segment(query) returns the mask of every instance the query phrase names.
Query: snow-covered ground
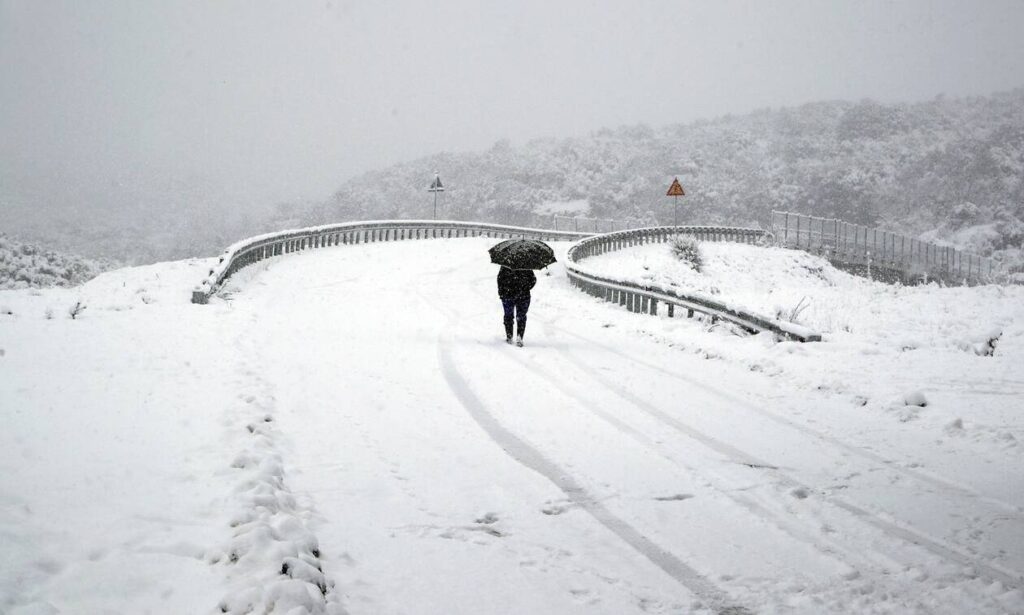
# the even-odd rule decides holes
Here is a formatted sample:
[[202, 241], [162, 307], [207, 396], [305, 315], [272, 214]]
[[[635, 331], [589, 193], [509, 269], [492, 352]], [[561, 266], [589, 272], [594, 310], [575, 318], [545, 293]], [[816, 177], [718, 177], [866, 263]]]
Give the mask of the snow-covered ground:
[[465, 239], [344, 246], [281, 257], [241, 271], [209, 306], [188, 304], [189, 292], [210, 262], [188, 261], [105, 273], [81, 288], [0, 293], [0, 577], [0, 612], [7, 613], [692, 613], [1024, 613], [1024, 416], [1024, 295], [1019, 288], [895, 288], [851, 278], [804, 254], [741, 246], [707, 246], [705, 275], [688, 275], [651, 246], [589, 260], [586, 266], [613, 274], [684, 284], [769, 313], [809, 298], [801, 321], [827, 334], [820, 344], [776, 343], [767, 336], [740, 336], [698, 321], [632, 314], [571, 289], [559, 264], [538, 280], [524, 349], [504, 345], [486, 239]]

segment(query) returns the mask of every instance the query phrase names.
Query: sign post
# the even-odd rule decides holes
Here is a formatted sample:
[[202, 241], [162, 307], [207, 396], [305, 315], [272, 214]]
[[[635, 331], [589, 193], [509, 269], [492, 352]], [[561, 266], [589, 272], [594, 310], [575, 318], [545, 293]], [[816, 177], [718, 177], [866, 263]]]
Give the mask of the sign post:
[[667, 193], [667, 196], [671, 196], [675, 198], [674, 213], [674, 226], [678, 226], [678, 197], [686, 195], [679, 181], [677, 177], [675, 177]]
[[437, 193], [445, 190], [439, 177], [438, 172], [435, 172], [435, 176], [430, 186], [427, 190], [434, 193], [434, 210], [433, 217], [436, 221]]

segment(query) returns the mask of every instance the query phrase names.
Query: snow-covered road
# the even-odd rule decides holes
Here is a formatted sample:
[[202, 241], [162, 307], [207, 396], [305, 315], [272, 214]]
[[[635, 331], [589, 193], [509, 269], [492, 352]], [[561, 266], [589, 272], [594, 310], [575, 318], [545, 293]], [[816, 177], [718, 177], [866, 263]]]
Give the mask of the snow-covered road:
[[[538, 278], [524, 349], [505, 345], [487, 238], [345, 246], [294, 254], [246, 268], [229, 281], [224, 297], [207, 306], [189, 305], [181, 281], [195, 278], [203, 263], [169, 264], [109, 274], [79, 290], [0, 295], [11, 308], [0, 343], [0, 401], [11, 414], [0, 438], [0, 553], [0, 609], [14, 613], [179, 612], [444, 613], [1024, 613], [1024, 488], [1019, 447], [995, 443], [988, 433], [1020, 433], [1005, 407], [1022, 397], [1018, 330], [1003, 336], [1000, 357], [948, 354], [906, 365], [906, 381], [936, 379], [953, 361], [974, 384], [952, 398], [974, 438], [945, 436], [926, 419], [902, 420], [872, 399], [888, 389], [854, 343], [776, 343], [764, 336], [737, 337], [694, 321], [646, 317], [592, 299], [569, 286], [559, 264]], [[43, 308], [82, 295], [92, 307], [80, 320], [42, 318]], [[819, 371], [834, 382], [847, 363], [860, 373], [848, 386], [804, 386]], [[936, 414], [953, 403], [937, 392]], [[1007, 424], [973, 428], [995, 416]]]
[[252, 275], [232, 304], [254, 320], [251, 354], [277, 401], [280, 429], [290, 442], [286, 459], [291, 490], [309, 494], [321, 520], [315, 531], [350, 612], [525, 613], [688, 611], [701, 604], [714, 610], [880, 612], [899, 610], [1001, 612], [998, 595], [1019, 585], [1024, 563], [1020, 483], [1010, 480], [986, 491], [972, 486], [975, 467], [958, 477], [959, 459], [938, 459], [935, 467], [920, 468], [904, 450], [877, 450], [870, 442], [841, 439], [798, 414], [820, 402], [799, 392], [780, 397], [770, 378], [620, 333], [612, 324], [619, 318], [641, 318], [604, 305], [605, 323], [578, 314], [586, 298], [569, 288], [560, 272], [539, 279], [524, 349], [504, 345], [486, 239], [420, 244], [403, 243], [301, 254]]

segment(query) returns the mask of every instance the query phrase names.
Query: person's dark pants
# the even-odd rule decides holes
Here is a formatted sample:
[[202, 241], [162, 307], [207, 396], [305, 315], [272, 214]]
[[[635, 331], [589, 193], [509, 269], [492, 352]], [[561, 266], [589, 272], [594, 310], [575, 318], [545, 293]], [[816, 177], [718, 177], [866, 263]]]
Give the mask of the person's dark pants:
[[513, 334], [513, 321], [515, 321], [517, 326], [517, 334], [520, 338], [524, 336], [528, 310], [531, 302], [531, 297], [528, 295], [519, 297], [501, 300], [504, 311], [504, 325], [507, 338], [511, 338]]

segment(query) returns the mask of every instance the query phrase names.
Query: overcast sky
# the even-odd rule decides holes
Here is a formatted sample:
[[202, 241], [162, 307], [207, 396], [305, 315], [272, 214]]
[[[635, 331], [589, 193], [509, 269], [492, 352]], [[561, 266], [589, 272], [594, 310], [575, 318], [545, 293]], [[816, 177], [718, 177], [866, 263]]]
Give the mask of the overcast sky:
[[170, 190], [252, 208], [299, 198], [322, 199], [353, 174], [439, 151], [483, 149], [502, 137], [519, 144], [533, 137], [582, 135], [602, 127], [644, 122], [652, 126], [825, 99], [917, 101], [945, 95], [987, 94], [1024, 85], [1024, 0], [923, 2], [848, 1], [692, 2], [630, 0], [621, 2], [528, 0], [434, 2], [372, 1], [99, 1], [0, 0], [0, 200], [42, 209], [66, 200], [145, 199]]

